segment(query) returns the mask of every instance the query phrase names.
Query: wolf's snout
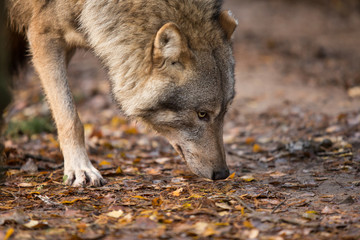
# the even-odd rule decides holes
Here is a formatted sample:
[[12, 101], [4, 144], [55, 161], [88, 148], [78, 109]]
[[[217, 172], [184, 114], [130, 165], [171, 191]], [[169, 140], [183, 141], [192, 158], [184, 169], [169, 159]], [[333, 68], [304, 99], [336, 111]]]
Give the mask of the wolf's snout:
[[214, 180], [218, 180], [225, 179], [229, 176], [229, 169], [227, 168], [219, 170], [214, 170], [212, 174], [212, 178], [210, 179]]

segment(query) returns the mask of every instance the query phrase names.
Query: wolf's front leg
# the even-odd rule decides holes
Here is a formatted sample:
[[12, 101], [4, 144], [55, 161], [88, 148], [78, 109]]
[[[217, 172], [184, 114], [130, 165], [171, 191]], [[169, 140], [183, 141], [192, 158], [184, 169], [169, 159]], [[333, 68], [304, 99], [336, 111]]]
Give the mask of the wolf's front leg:
[[33, 58], [33, 62], [41, 80], [44, 89], [57, 126], [59, 140], [64, 159], [64, 169], [65, 183], [75, 187], [88, 185], [93, 186], [100, 186], [106, 183], [97, 169], [93, 167], [87, 155], [85, 147], [83, 126], [78, 116], [72, 95], [67, 82], [66, 63], [66, 51], [64, 42], [57, 32], [46, 31], [41, 28], [41, 23], [33, 22], [30, 26], [28, 32], [28, 37], [30, 44], [30, 48]]

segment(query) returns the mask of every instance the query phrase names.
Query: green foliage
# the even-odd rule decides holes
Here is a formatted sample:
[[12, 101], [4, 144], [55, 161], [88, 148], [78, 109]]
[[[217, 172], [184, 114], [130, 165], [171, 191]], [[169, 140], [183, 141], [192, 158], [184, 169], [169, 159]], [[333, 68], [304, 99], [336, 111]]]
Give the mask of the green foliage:
[[38, 134], [44, 132], [54, 132], [55, 128], [50, 117], [46, 116], [47, 117], [35, 117], [27, 120], [21, 121], [10, 121], [6, 130], [5, 134], [8, 136], [12, 137], [16, 137], [24, 134], [30, 136], [36, 134]]

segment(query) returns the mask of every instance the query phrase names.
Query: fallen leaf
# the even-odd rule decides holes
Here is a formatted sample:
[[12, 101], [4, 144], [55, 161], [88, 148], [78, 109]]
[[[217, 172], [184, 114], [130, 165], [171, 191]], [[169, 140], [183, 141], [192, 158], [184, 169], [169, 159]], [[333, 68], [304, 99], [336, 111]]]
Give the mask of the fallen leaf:
[[245, 144], [250, 145], [254, 143], [255, 142], [255, 138], [253, 137], [247, 137], [245, 140]]
[[318, 218], [318, 213], [316, 211], [310, 210], [302, 214], [302, 217], [310, 220], [314, 220]]
[[173, 197], [174, 196], [176, 197], [180, 196], [180, 194], [183, 190], [183, 188], [180, 188], [176, 190], [171, 193]]
[[253, 176], [249, 175], [244, 175], [246, 176], [241, 176], [240, 179], [246, 182], [250, 182], [255, 180], [255, 178]]
[[192, 198], [196, 199], [203, 198], [203, 196], [198, 194], [192, 194], [189, 198], [189, 199]]
[[253, 228], [254, 227], [250, 221], [245, 220], [243, 223], [244, 227], [251, 228]]
[[321, 213], [324, 214], [331, 214], [335, 213], [335, 210], [329, 207], [330, 206], [326, 206], [322, 209]]
[[117, 166], [116, 173], [117, 174], [122, 174], [123, 172], [120, 166], [118, 168]]
[[124, 213], [122, 210], [118, 210], [116, 211], [112, 211], [105, 214], [110, 217], [117, 218], [121, 217]]
[[111, 165], [111, 163], [107, 161], [104, 160], [100, 162], [99, 165], [100, 166], [104, 166]]
[[254, 153], [258, 153], [263, 151], [263, 150], [260, 145], [256, 144], [254, 144], [253, 147], [253, 149], [252, 149]]
[[348, 90], [348, 94], [351, 98], [355, 98], [360, 97], [360, 86], [356, 86], [354, 87], [353, 87], [349, 89]]
[[248, 237], [250, 239], [256, 239], [258, 236], [260, 232], [259, 230], [254, 228], [255, 229], [251, 229], [249, 234]]
[[76, 198], [72, 200], [65, 200], [60, 203], [64, 204], [72, 204], [78, 201], [88, 200], [90, 198], [86, 197], [83, 197], [85, 198]]
[[21, 187], [33, 187], [34, 185], [34, 183], [19, 183], [18, 186]]
[[156, 197], [158, 198], [154, 198], [152, 201], [152, 206], [155, 207], [160, 206], [163, 202], [160, 198]]
[[35, 220], [31, 220], [27, 223], [26, 223], [22, 225], [28, 228], [32, 228], [38, 225], [39, 223], [39, 221]]
[[232, 174], [228, 176], [228, 179], [233, 179], [235, 176], [236, 172], [233, 172]]
[[136, 195], [137, 196], [132, 196], [132, 198], [135, 198], [145, 200], [149, 200], [149, 199], [142, 196]]
[[197, 222], [194, 226], [193, 232], [197, 235], [204, 237], [208, 237], [217, 233], [217, 231], [215, 229], [216, 226], [214, 224], [210, 224], [205, 222]]
[[7, 240], [12, 236], [14, 232], [14, 228], [9, 228], [6, 232], [5, 236], [3, 240]]
[[233, 208], [227, 203], [221, 202], [219, 203], [215, 203], [216, 206], [223, 209], [230, 210]]
[[269, 175], [274, 178], [277, 178], [287, 175], [287, 174], [277, 171], [274, 172]]

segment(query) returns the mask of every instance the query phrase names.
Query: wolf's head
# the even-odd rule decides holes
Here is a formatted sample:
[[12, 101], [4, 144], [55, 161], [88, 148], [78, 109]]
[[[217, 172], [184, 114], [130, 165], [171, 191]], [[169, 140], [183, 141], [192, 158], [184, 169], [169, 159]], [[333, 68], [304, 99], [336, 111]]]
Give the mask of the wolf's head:
[[226, 162], [222, 136], [224, 116], [234, 96], [234, 64], [231, 45], [231, 37], [236, 27], [237, 23], [227, 11], [221, 11], [221, 1], [215, 0], [180, 1], [176, 0], [158, 1], [139, 0], [132, 1], [87, 1], [81, 17], [83, 28], [88, 30], [88, 40], [95, 52], [102, 60], [109, 71], [114, 97], [126, 115], [144, 122], [159, 133], [167, 138], [187, 163], [190, 169], [199, 176], [211, 179], [223, 179], [228, 176], [229, 172]]
[[[152, 69], [149, 78], [146, 82], [145, 92], [136, 100], [147, 106], [139, 111], [137, 115], [160, 134], [166, 137], [186, 162], [190, 169], [199, 176], [215, 180], [226, 178], [229, 174], [225, 154], [223, 142], [223, 123], [225, 114], [234, 96], [234, 67], [230, 39], [236, 26], [236, 21], [225, 11], [220, 14], [218, 21], [218, 27], [221, 34], [216, 43], [205, 45], [206, 39], [197, 39], [197, 45], [204, 41], [204, 46], [199, 45], [194, 47], [196, 41], [191, 41], [189, 36], [176, 23], [168, 22], [160, 28], [153, 39], [152, 52]], [[150, 101], [145, 104], [144, 101]]]

